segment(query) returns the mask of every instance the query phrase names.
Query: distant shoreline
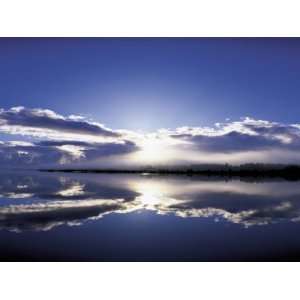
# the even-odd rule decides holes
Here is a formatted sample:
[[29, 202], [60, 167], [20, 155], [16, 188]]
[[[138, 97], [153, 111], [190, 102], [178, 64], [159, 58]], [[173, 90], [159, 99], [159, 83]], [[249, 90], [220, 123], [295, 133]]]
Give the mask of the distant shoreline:
[[44, 172], [51, 172], [74, 173], [92, 173], [115, 174], [138, 174], [161, 175], [181, 175], [192, 176], [196, 175], [209, 176], [234, 177], [241, 177], [264, 178], [282, 178], [292, 180], [300, 180], [300, 166], [296, 165], [292, 165], [282, 166], [278, 165], [274, 166], [270, 165], [257, 165], [257, 167], [254, 165], [242, 165], [240, 166], [225, 166], [215, 167], [215, 169], [198, 169], [186, 168], [182, 169], [154, 168], [132, 169], [73, 169], [69, 168], [65, 169], [39, 169], [39, 171]]

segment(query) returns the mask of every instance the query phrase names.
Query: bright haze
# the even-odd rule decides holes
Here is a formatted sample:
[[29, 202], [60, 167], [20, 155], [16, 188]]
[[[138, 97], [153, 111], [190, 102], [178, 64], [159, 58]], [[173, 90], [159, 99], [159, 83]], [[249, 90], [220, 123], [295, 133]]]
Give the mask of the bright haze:
[[30, 38], [0, 38], [0, 166], [5, 167], [39, 167], [43, 166], [114, 167], [143, 165], [221, 163], [239, 164], [248, 162], [283, 163], [300, 163], [300, 104], [300, 39], [221, 39], [189, 38], [175, 39], [161, 38], [157, 39], [57, 38], [34, 39]]

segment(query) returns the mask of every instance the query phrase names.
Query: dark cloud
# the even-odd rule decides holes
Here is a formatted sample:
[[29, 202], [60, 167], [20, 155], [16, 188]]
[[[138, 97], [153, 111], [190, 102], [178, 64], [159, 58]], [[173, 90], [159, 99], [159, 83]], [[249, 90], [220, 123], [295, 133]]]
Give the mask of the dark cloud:
[[123, 143], [113, 143], [99, 144], [94, 147], [88, 148], [85, 152], [85, 156], [87, 160], [91, 160], [103, 157], [114, 155], [119, 155], [128, 154], [136, 151], [140, 148], [134, 143], [130, 141], [126, 141]]
[[212, 136], [196, 135], [196, 136], [184, 134], [186, 135], [173, 136], [173, 137], [186, 140], [192, 143], [192, 147], [199, 150], [213, 152], [224, 152], [222, 153], [231, 152], [249, 151], [256, 150], [263, 150], [275, 147], [282, 146], [281, 141], [268, 139], [262, 136], [255, 136], [247, 134], [237, 132], [233, 132], [235, 131], [218, 136]]
[[192, 148], [213, 153], [230, 153], [248, 151], [273, 150], [279, 149], [286, 150], [300, 150], [300, 131], [297, 127], [289, 125], [285, 125], [274, 123], [266, 123], [251, 121], [253, 122], [239, 122], [223, 124], [223, 127], [219, 128], [214, 134], [200, 133], [195, 133], [188, 131], [187, 132], [171, 134], [170, 136], [175, 139], [180, 139], [189, 142]]
[[0, 144], [0, 165], [13, 167], [50, 165], [77, 163], [88, 163], [93, 160], [114, 155], [124, 155], [138, 150], [138, 146], [134, 142], [124, 139], [120, 133], [109, 129], [100, 124], [90, 122], [79, 116], [63, 117], [50, 110], [44, 109], [29, 109], [22, 107], [16, 107], [8, 110], [0, 109], [0, 132], [12, 134], [24, 135], [39, 139], [39, 141], [29, 143], [19, 142], [15, 143], [5, 142]]
[[42, 165], [46, 163], [59, 163], [64, 157], [68, 157], [71, 161], [72, 156], [64, 151], [57, 148], [49, 147], [44, 147], [33, 144], [29, 146], [23, 145], [12, 145], [8, 143], [0, 144], [0, 165], [3, 167], [11, 167], [9, 168], [23, 167], [27, 166], [28, 167], [33, 166]]
[[[60, 132], [61, 134], [65, 133], [69, 133], [83, 135], [91, 135], [107, 137], [119, 137], [120, 134], [106, 128], [99, 124], [89, 122], [89, 121], [67, 117], [63, 117], [49, 110], [37, 109], [29, 109], [22, 107], [19, 107], [8, 110], [0, 110], [0, 129], [5, 125], [4, 131], [12, 134], [12, 128], [10, 127], [17, 126], [23, 128], [25, 132], [27, 128], [44, 129], [56, 131]], [[22, 133], [22, 130], [19, 132]]]
[[139, 150], [138, 146], [133, 142], [124, 140], [126, 141], [120, 142], [95, 143], [76, 141], [42, 141], [38, 143], [39, 146], [46, 147], [59, 147], [68, 145], [69, 146], [76, 146], [81, 147], [84, 154], [84, 156], [87, 160], [92, 159], [96, 159], [105, 156], [124, 154], [127, 154]]
[[4, 143], [0, 144], [0, 165], [9, 167], [40, 166], [51, 164], [55, 165], [58, 164], [79, 163], [83, 163], [105, 157], [109, 157], [115, 155], [122, 155], [134, 152], [139, 149], [134, 143], [130, 141], [101, 143], [92, 143], [76, 141], [43, 141], [32, 144], [24, 143], [17, 143], [13, 144], [9, 143]]

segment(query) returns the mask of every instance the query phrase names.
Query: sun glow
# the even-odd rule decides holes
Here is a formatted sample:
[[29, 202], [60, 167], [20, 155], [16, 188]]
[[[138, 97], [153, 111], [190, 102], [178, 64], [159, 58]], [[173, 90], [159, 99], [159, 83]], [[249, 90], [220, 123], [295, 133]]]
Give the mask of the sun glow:
[[144, 163], [156, 163], [165, 162], [173, 158], [174, 158], [174, 151], [171, 149], [169, 141], [162, 139], [154, 137], [146, 137], [140, 144], [141, 150], [135, 153], [134, 158], [137, 162]]
[[150, 178], [139, 180], [132, 182], [132, 188], [140, 194], [140, 195], [135, 198], [136, 206], [137, 210], [143, 209], [155, 211], [159, 213], [161, 207], [169, 205], [177, 202], [172, 196], [172, 188], [173, 186], [160, 181], [156, 178]]
[[165, 192], [164, 187], [158, 183], [150, 181], [145, 181], [147, 182], [141, 182], [135, 183], [135, 187], [136, 189], [141, 195], [136, 198], [137, 201], [139, 201], [142, 208], [150, 209], [155, 209], [156, 205], [157, 205], [163, 201], [161, 200], [165, 198]]

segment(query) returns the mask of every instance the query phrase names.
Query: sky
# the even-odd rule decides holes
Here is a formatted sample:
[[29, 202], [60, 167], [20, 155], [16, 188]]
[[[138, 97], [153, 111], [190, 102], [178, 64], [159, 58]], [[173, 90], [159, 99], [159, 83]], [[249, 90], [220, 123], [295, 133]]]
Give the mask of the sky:
[[0, 38], [0, 165], [23, 165], [66, 164], [93, 165], [167, 163], [195, 163], [288, 162], [299, 163], [300, 128], [298, 116], [300, 112], [299, 98], [300, 94], [300, 38], [267, 39], [241, 38], [86, 38]]

